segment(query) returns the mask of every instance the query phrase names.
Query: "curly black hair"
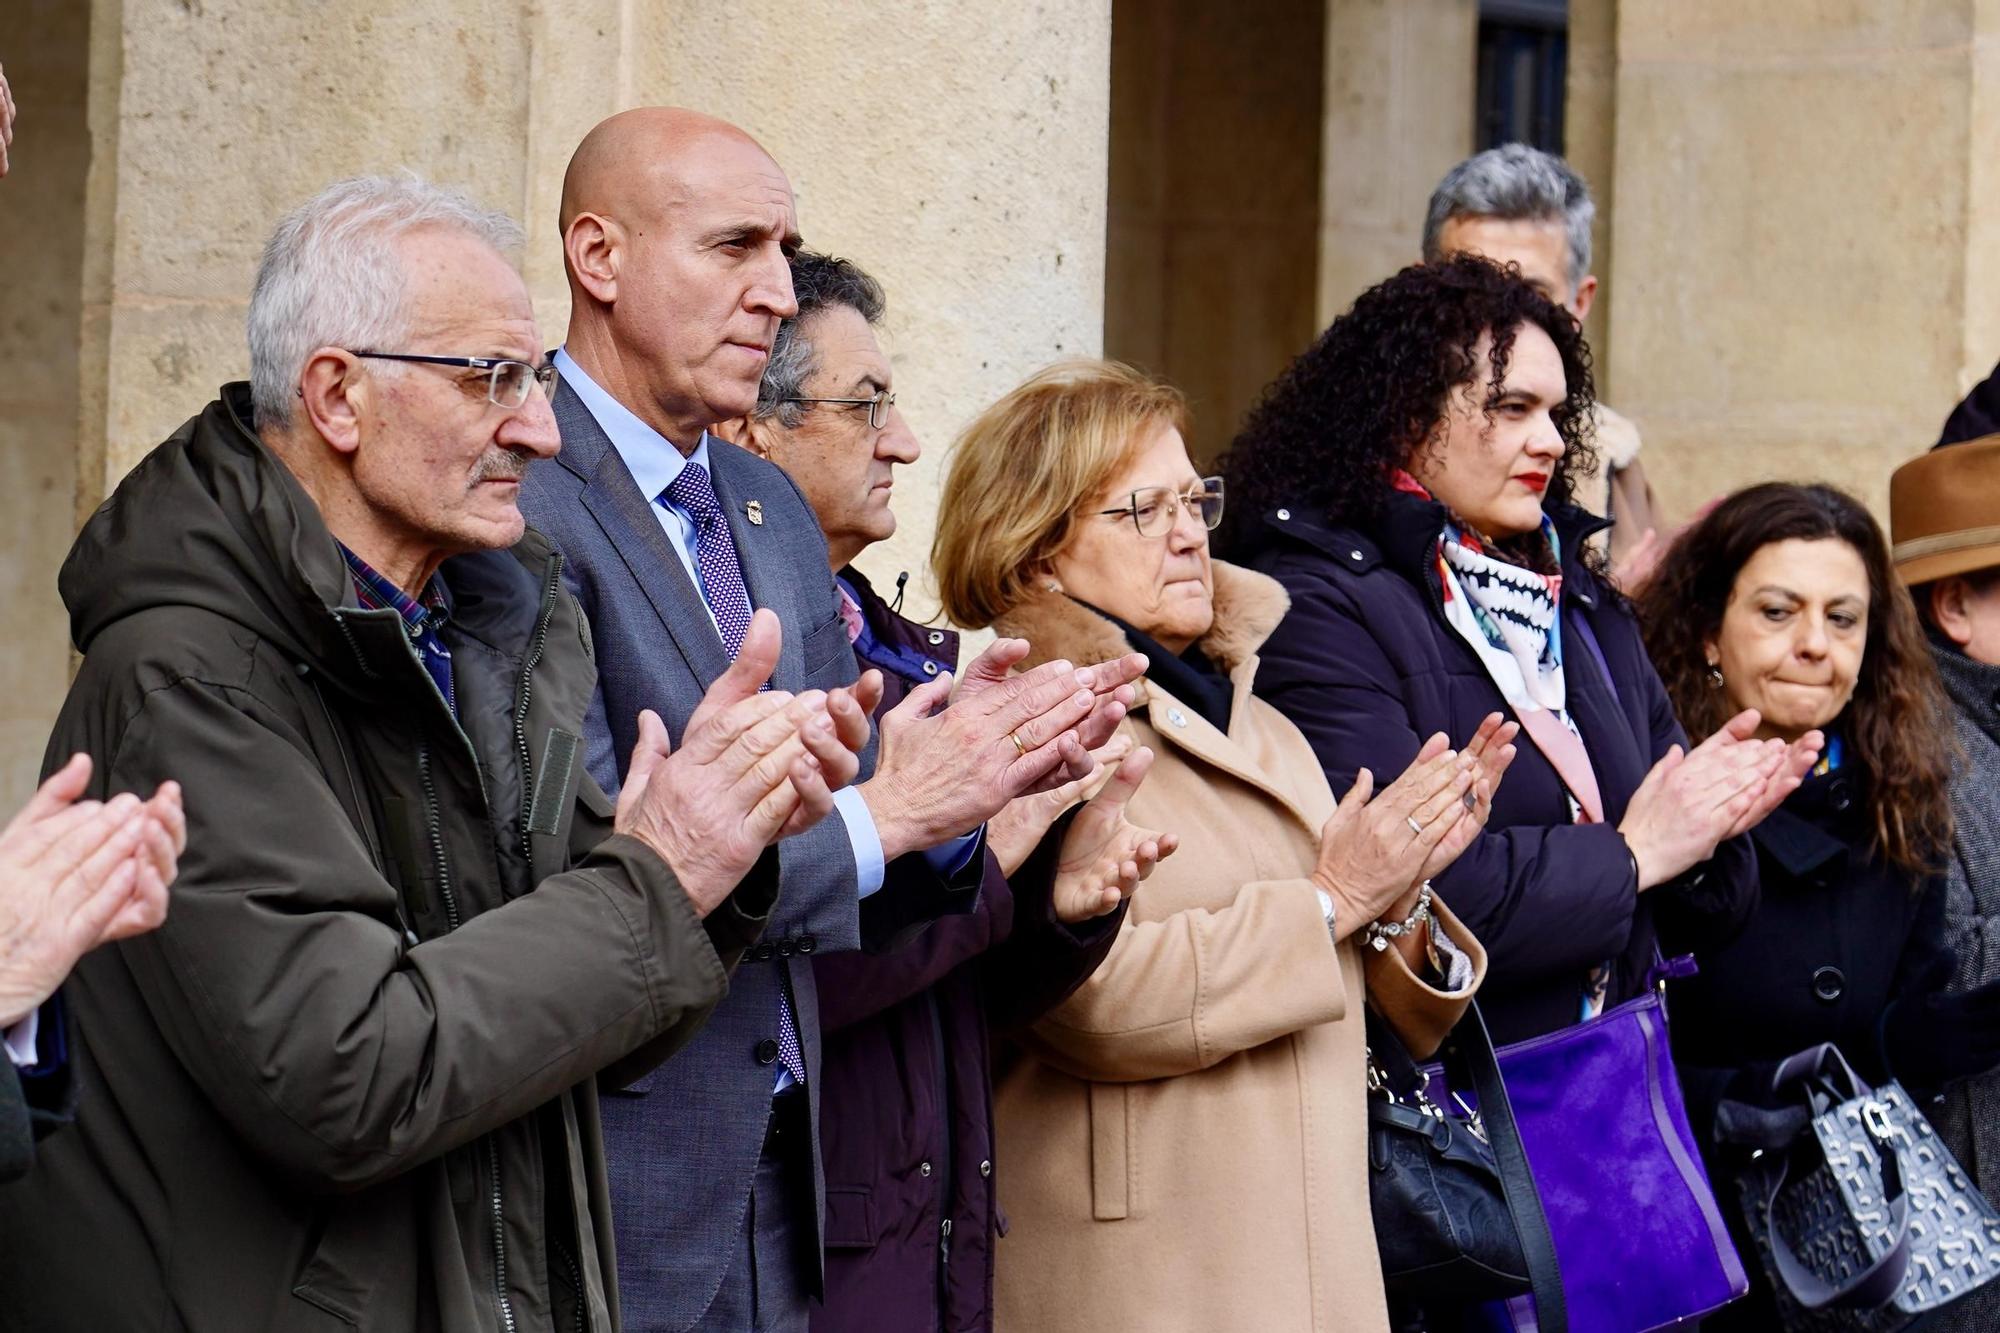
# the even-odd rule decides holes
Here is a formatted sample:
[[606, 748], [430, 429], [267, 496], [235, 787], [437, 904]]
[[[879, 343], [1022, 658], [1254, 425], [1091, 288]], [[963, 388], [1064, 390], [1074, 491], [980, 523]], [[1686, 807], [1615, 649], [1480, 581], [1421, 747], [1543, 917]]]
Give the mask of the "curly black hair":
[[1596, 464], [1591, 434], [1595, 395], [1590, 352], [1573, 317], [1522, 279], [1519, 268], [1465, 253], [1434, 264], [1412, 265], [1367, 291], [1268, 387], [1221, 461], [1229, 502], [1219, 544], [1238, 559], [1260, 546], [1264, 515], [1280, 504], [1320, 514], [1333, 523], [1369, 525], [1391, 493], [1390, 471], [1405, 466], [1413, 451], [1435, 436], [1453, 390], [1472, 381], [1478, 369], [1476, 349], [1481, 336], [1491, 331], [1489, 408], [1496, 404], [1518, 328], [1531, 323], [1547, 333], [1561, 356], [1568, 396], [1551, 414], [1567, 447], [1544, 496], [1545, 509], [1570, 501], [1575, 474]]

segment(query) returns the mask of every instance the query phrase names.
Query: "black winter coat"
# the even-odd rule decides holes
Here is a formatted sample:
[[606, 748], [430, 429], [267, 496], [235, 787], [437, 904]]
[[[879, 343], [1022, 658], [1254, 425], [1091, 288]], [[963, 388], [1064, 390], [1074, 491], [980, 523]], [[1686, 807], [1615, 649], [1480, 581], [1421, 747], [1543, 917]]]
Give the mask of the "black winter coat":
[[[1490, 971], [1479, 1000], [1497, 1042], [1519, 1041], [1578, 1021], [1587, 973], [1613, 962], [1607, 1005], [1624, 1001], [1642, 990], [1656, 942], [1670, 954], [1698, 949], [1733, 938], [1756, 905], [1754, 862], [1747, 838], [1725, 843], [1708, 863], [1639, 895], [1635, 863], [1616, 825], [1652, 764], [1685, 738], [1626, 604], [1577, 561], [1585, 541], [1604, 521], [1572, 507], [1554, 515], [1565, 559], [1562, 603], [1568, 700], [1600, 786], [1606, 823], [1575, 825], [1559, 775], [1526, 737], [1496, 796], [1487, 829], [1436, 882], [1438, 891], [1488, 950]], [[1363, 766], [1383, 785], [1404, 771], [1428, 736], [1441, 730], [1463, 745], [1488, 713], [1511, 712], [1478, 658], [1446, 622], [1434, 555], [1447, 515], [1442, 505], [1397, 492], [1378, 521], [1363, 528], [1327, 525], [1301, 510], [1279, 509], [1266, 515], [1248, 562], [1283, 583], [1292, 610], [1264, 646], [1256, 688], [1298, 726], [1313, 745], [1335, 793], [1345, 793]]]

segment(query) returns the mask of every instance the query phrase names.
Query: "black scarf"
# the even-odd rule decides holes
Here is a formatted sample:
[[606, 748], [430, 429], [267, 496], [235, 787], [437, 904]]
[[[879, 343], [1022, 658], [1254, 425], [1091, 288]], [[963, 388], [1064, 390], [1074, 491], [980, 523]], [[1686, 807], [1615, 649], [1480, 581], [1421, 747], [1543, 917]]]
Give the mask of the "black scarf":
[[1172, 653], [1151, 637], [1115, 616], [1079, 599], [1072, 598], [1077, 604], [1110, 621], [1123, 631], [1132, 649], [1147, 656], [1149, 663], [1146, 674], [1168, 692], [1192, 708], [1219, 731], [1227, 735], [1232, 712], [1234, 687], [1232, 681], [1202, 650], [1198, 641], [1180, 654]]

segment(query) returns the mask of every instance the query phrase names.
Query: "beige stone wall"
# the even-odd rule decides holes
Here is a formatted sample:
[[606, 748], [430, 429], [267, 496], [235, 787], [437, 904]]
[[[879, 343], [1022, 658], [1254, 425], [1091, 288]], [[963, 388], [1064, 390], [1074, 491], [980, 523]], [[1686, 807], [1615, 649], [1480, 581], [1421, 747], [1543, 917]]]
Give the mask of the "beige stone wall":
[[88, 147], [85, 110], [89, 60], [88, 7], [61, 0], [16, 0], [0, 30], [0, 57], [21, 112], [9, 175], [0, 182], [0, 368], [0, 457], [7, 464], [0, 499], [0, 580], [8, 628], [6, 649], [0, 652], [0, 819], [31, 793], [52, 718], [68, 683], [67, 623], [56, 590], [56, 572], [70, 541], [77, 447], [78, 341], [83, 250], [81, 227]]
[[1317, 332], [1315, 274], [1319, 216], [1323, 0], [1276, 0], [1250, 7], [1223, 7], [1206, 0], [1124, 0], [1115, 7], [1112, 52], [1109, 228], [1104, 342], [1106, 353], [1161, 374], [1188, 394], [1193, 418], [1192, 449], [1198, 460], [1211, 457], [1228, 443], [1257, 394]]
[[2000, 147], [2000, 9], [1970, 0], [1893, 4], [1815, 0], [1625, 0], [1617, 6], [1616, 197], [1609, 360], [1618, 405], [1643, 426], [1649, 472], [1670, 510], [1683, 511], [1712, 495], [1765, 478], [1825, 479], [1852, 488], [1881, 511], [1892, 466], [1929, 445], [1953, 400], [2000, 356], [2000, 192], [1995, 154]]
[[560, 339], [568, 311], [554, 224], [562, 169], [574, 144], [596, 119], [629, 105], [672, 101], [719, 113], [755, 132], [793, 176], [807, 240], [857, 259], [885, 281], [902, 405], [930, 450], [898, 487], [905, 533], [867, 560], [871, 573], [924, 570], [945, 442], [975, 409], [1050, 358], [1100, 350], [1110, 12], [1105, 4], [1044, 3], [994, 7], [884, 6], [888, 21], [857, 26], [848, 7], [832, 1], [755, 9], [703, 0], [640, 7], [609, 0], [487, 6], [472, 25], [453, 4], [379, 2], [326, 8], [225, 0], [125, 4], [100, 0], [118, 38], [94, 75], [107, 104], [90, 244], [105, 264], [84, 359], [100, 355], [104, 458], [87, 466], [82, 494], [92, 500], [224, 380], [243, 374], [242, 308], [261, 239], [276, 215], [337, 175], [408, 167], [463, 187], [529, 222], [528, 272], [549, 341]]
[[1346, 309], [1356, 295], [1420, 257], [1423, 216], [1430, 194], [1446, 170], [1470, 153], [1473, 142], [1477, 0], [1328, 0], [1325, 34], [1320, 255], [1317, 308], [1321, 327]]

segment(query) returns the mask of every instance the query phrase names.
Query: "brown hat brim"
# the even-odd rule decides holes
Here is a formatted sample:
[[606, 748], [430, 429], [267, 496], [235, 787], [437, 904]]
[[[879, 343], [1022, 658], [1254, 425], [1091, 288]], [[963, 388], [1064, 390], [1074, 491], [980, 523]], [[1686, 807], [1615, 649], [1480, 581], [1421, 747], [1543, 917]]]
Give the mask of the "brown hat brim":
[[2000, 566], [2000, 540], [1945, 552], [1926, 554], [1894, 561], [1897, 574], [1905, 586], [1914, 587], [1941, 579], [1975, 572]]

